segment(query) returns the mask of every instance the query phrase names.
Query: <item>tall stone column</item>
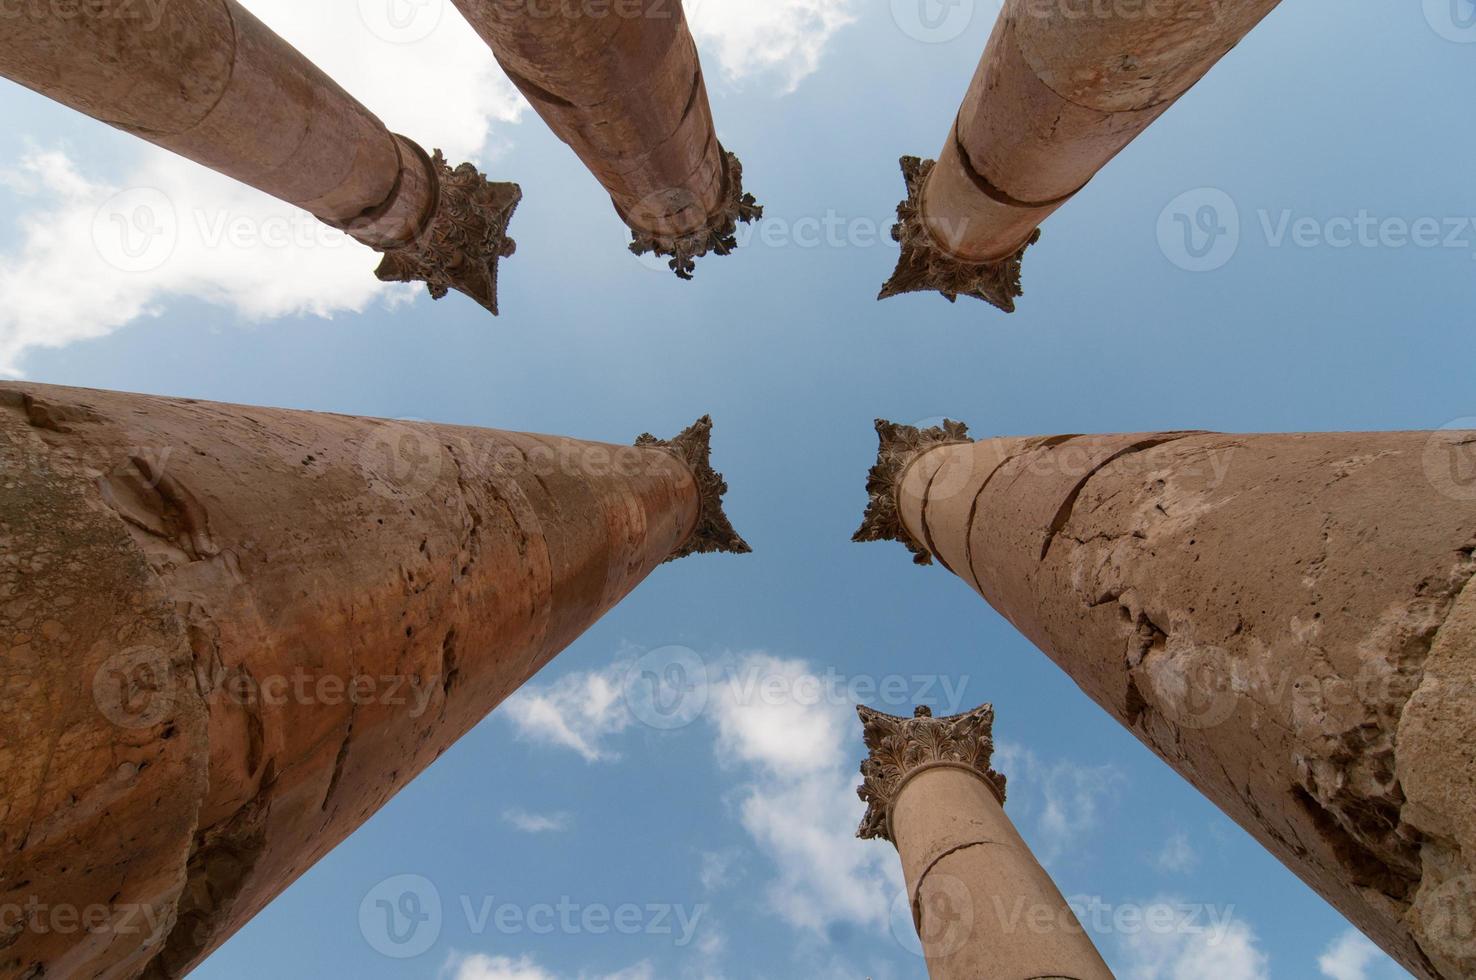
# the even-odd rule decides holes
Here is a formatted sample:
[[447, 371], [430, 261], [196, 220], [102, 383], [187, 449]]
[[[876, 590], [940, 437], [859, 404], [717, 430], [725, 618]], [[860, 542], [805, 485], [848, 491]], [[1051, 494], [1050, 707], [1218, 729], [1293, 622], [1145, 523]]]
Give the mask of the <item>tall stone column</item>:
[[1476, 432], [1231, 435], [1191, 432], [973, 440], [958, 422], [927, 430], [878, 422], [882, 450], [869, 482], [871, 503], [857, 540], [899, 540], [925, 565], [935, 559], [966, 582], [1076, 681], [1077, 685], [1414, 974], [1425, 978], [1476, 975], [1476, 760], [1470, 749], [1476, 714], [1476, 494], [1470, 485]]
[[696, 46], [679, 0], [454, 0], [458, 8], [489, 45], [502, 68], [559, 138], [566, 142], [610, 194], [617, 211], [633, 232], [632, 252], [670, 256], [670, 266], [680, 278], [692, 279], [696, 259], [709, 253], [726, 255], [736, 247], [736, 224], [763, 216], [753, 196], [743, 191], [741, 164], [718, 140]]
[[971, 296], [1011, 313], [1021, 293], [1021, 263], [1025, 250], [1038, 239], [1041, 222], [1070, 199], [1117, 154], [1169, 108], [1276, 6], [1279, 0], [1222, 3], [1218, 0], [1150, 0], [1146, 3], [1048, 4], [1037, 0], [1007, 0], [937, 162], [904, 156], [902, 166], [908, 192], [893, 234], [903, 247], [899, 265], [878, 298], [919, 291], [939, 291], [952, 302], [960, 295]]
[[936, 720], [925, 706], [918, 708], [914, 719], [903, 719], [858, 706], [869, 756], [861, 768], [864, 783], [857, 792], [869, 806], [857, 836], [891, 841], [900, 853], [911, 907], [932, 980], [1032, 980], [1057, 977], [1078, 980], [1112, 980], [1113, 976], [1061, 893], [1004, 812], [1006, 778], [992, 769], [994, 706], [985, 705], [966, 714]]
[[34, 5], [5, 20], [5, 40], [0, 46], [0, 74], [55, 100], [301, 208], [385, 255], [376, 274], [386, 281], [425, 281], [435, 299], [456, 288], [496, 314], [497, 261], [515, 250], [506, 228], [522, 193], [516, 184], [490, 182], [467, 162], [452, 170], [438, 150], [432, 157], [413, 141], [397, 134], [235, 0], [171, 0], [158, 6], [156, 27], [134, 18], [90, 15], [79, 9], [71, 16]]
[[664, 562], [696, 552], [749, 550], [722, 514], [723, 479], [709, 465], [707, 418], [669, 442], [646, 436], [630, 448], [545, 436], [23, 384], [0, 384], [0, 689], [0, 911], [0, 975], [34, 977], [180, 976], [216, 948]]

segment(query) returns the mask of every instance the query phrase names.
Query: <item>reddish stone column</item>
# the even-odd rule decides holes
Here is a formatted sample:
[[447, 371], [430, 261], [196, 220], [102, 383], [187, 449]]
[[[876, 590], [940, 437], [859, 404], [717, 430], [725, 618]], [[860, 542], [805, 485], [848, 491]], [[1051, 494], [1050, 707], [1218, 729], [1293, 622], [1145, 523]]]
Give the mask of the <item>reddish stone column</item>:
[[958, 422], [925, 431], [881, 422], [881, 453], [870, 479], [871, 506], [857, 540], [898, 539], [925, 565], [935, 559], [965, 581], [1074, 679], [1092, 698], [1414, 974], [1424, 977], [1462, 977], [1476, 974], [1476, 760], [1470, 749], [1476, 701], [1476, 494], [1470, 487], [1472, 432], [1233, 435], [1193, 432], [971, 440]]
[[739, 160], [719, 144], [697, 50], [679, 0], [455, 0], [456, 5], [489, 45], [501, 66], [555, 133], [568, 144], [611, 195], [616, 210], [633, 231], [632, 252], [671, 256], [671, 268], [683, 279], [691, 279], [696, 259], [711, 252], [724, 256], [736, 247], [735, 224], [763, 216], [753, 196], [744, 192]]
[[910, 904], [932, 980], [978, 980], [985, 977], [1111, 980], [1113, 976], [1063, 896], [1004, 812], [1005, 778], [992, 769], [994, 707], [988, 704], [966, 714], [936, 720], [924, 706], [909, 720], [858, 707], [870, 756], [861, 766], [864, 782], [857, 792], [869, 807], [857, 836], [892, 841], [901, 856]]
[[[665, 561], [695, 552], [748, 550], [722, 513], [723, 480], [709, 465], [707, 418], [670, 442], [647, 436], [630, 448], [545, 436], [20, 384], [0, 386], [0, 685], [0, 908], [11, 912], [0, 923], [0, 974], [7, 976], [179, 976], [209, 954]], [[48, 909], [100, 916], [93, 931], [57, 931]]]
[[966, 294], [1012, 313], [1020, 290], [1023, 252], [1039, 237], [1039, 226], [1189, 89], [1278, 4], [1279, 0], [1222, 3], [1218, 0], [1149, 0], [1145, 3], [1081, 4], [1007, 0], [937, 162], [907, 156], [901, 161], [908, 192], [893, 233], [903, 248], [898, 267], [878, 298], [919, 291], [938, 291], [951, 301]]
[[373, 114], [235, 0], [172, 0], [159, 6], [157, 27], [124, 17], [23, 14], [5, 19], [5, 43], [0, 46], [0, 74], [62, 103], [297, 206], [385, 254], [377, 276], [388, 281], [425, 281], [436, 299], [454, 287], [496, 314], [497, 261], [515, 250], [506, 228], [522, 193], [516, 184], [488, 182], [470, 163], [451, 169], [439, 152], [432, 157], [410, 139], [393, 133]]

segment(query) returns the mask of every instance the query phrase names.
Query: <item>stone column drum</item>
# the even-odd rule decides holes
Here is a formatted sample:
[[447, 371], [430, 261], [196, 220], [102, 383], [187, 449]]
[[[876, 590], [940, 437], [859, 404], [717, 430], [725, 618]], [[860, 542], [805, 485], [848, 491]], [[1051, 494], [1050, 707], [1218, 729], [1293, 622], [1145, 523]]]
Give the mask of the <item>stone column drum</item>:
[[696, 259], [710, 252], [724, 256], [736, 248], [736, 223], [761, 218], [763, 209], [743, 189], [741, 164], [718, 140], [698, 52], [679, 0], [454, 0], [458, 8], [489, 45], [504, 70], [558, 137], [567, 143], [611, 195], [615, 208], [633, 232], [632, 252], [670, 256], [670, 267], [683, 279], [691, 279]]
[[1278, 4], [1279, 0], [1250, 0], [1234, 4], [1211, 0], [1149, 0], [1145, 3], [1072, 4], [1026, 0], [1007, 0], [937, 162], [905, 156], [901, 163], [908, 190], [893, 235], [903, 245], [899, 265], [878, 298], [919, 291], [938, 291], [951, 301], [967, 294], [1011, 313], [1021, 291], [1021, 263], [1024, 251], [1039, 238], [1039, 226], [1189, 89]]
[[[27, 911], [0, 920], [0, 976], [170, 977], [188, 972], [665, 561], [700, 551], [748, 551], [721, 511], [724, 482], [710, 467], [706, 418], [670, 442], [647, 436], [629, 448], [556, 437], [24, 384], [0, 384], [0, 752], [0, 909]], [[96, 918], [94, 930], [55, 929], [51, 909], [74, 909]]]
[[1476, 976], [1476, 588], [1476, 433], [1461, 431], [1228, 435], [1190, 432], [972, 440], [958, 422], [927, 430], [878, 422], [882, 450], [869, 482], [871, 504], [857, 540], [898, 539], [925, 565], [935, 559], [976, 590], [1098, 703], [1417, 977]]
[[379, 119], [235, 0], [171, 0], [159, 6], [157, 26], [127, 17], [25, 13], [4, 19], [4, 43], [0, 45], [0, 74], [46, 96], [303, 209], [384, 254], [377, 276], [388, 281], [425, 281], [435, 299], [456, 288], [496, 314], [497, 260], [514, 252], [506, 229], [522, 193], [516, 184], [490, 182], [469, 163], [451, 169], [438, 150], [433, 157], [408, 138], [390, 132]]
[[1113, 976], [1063, 896], [1004, 812], [1005, 778], [992, 769], [994, 707], [986, 705], [959, 716], [935, 719], [924, 706], [909, 720], [858, 707], [870, 756], [862, 765], [863, 784], [858, 791], [869, 807], [857, 836], [892, 841], [901, 856], [910, 904], [932, 980], [1040, 980], [1044, 978], [1111, 980]]

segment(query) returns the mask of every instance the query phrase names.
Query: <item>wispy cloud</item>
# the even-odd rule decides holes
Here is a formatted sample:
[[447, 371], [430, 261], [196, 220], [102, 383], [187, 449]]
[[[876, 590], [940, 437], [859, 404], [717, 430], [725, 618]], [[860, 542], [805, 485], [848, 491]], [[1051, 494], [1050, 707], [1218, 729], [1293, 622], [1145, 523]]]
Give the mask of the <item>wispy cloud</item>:
[[1406, 975], [1391, 958], [1360, 932], [1350, 929], [1335, 939], [1318, 959], [1318, 966], [1322, 975], [1330, 980], [1371, 980], [1375, 977], [1398, 977]]
[[687, 14], [695, 37], [702, 46], [716, 56], [724, 76], [735, 83], [752, 77], [773, 78], [783, 91], [793, 91], [803, 80], [817, 71], [825, 51], [835, 33], [855, 20], [856, 0], [687, 0]]
[[546, 685], [526, 685], [507, 700], [499, 709], [499, 715], [513, 725], [519, 737], [532, 742], [572, 749], [589, 762], [609, 761], [620, 757], [609, 742], [636, 721], [627, 709], [622, 692], [622, 682], [629, 664], [618, 662], [603, 670], [569, 673]]
[[1120, 792], [1125, 778], [1120, 770], [1111, 765], [1085, 766], [1065, 759], [1043, 760], [1032, 751], [1020, 745], [1006, 741], [998, 743], [995, 766], [1008, 775], [1012, 817], [1042, 863], [1049, 864], [1083, 844], [1101, 824], [1103, 812]]
[[601, 974], [580, 973], [577, 977], [559, 974], [544, 968], [529, 956], [514, 957], [453, 953], [439, 974], [445, 980], [654, 980], [654, 971], [650, 962], [643, 962], [615, 973]]
[[513, 808], [503, 812], [503, 819], [517, 830], [534, 834], [567, 831], [572, 825], [572, 816], [567, 813], [539, 814]]
[[1253, 929], [1245, 922], [1232, 917], [1209, 928], [1199, 915], [1185, 916], [1181, 910], [1200, 907], [1169, 899], [1158, 899], [1143, 906], [1141, 921], [1175, 923], [1172, 929], [1139, 929], [1119, 935], [1119, 956], [1114, 964], [1115, 972], [1125, 980], [1269, 980], [1269, 959], [1261, 949]]
[[1186, 873], [1193, 870], [1198, 865], [1198, 856], [1186, 833], [1180, 832], [1172, 835], [1166, 840], [1153, 861], [1160, 870], [1173, 873]]

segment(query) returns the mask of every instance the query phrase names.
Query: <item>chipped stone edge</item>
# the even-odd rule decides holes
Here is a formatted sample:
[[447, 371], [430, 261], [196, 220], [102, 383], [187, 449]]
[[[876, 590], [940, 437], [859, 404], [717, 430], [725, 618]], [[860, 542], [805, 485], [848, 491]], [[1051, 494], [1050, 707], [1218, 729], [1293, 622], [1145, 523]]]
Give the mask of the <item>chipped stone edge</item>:
[[921, 211], [921, 193], [936, 161], [906, 155], [900, 161], [909, 196], [897, 207], [898, 223], [893, 226], [892, 236], [901, 246], [901, 255], [895, 270], [878, 295], [878, 301], [909, 292], [939, 292], [952, 304], [962, 295], [979, 299], [1007, 313], [1016, 312], [1015, 299], [1023, 295], [1022, 264], [1024, 252], [1040, 238], [1038, 228], [1016, 253], [996, 262], [970, 263], [952, 257], [934, 242], [926, 227]]
[[910, 463], [923, 453], [942, 446], [972, 443], [966, 423], [946, 419], [941, 426], [924, 429], [877, 419], [875, 424], [879, 442], [877, 461], [868, 473], [867, 490], [870, 498], [860, 527], [851, 539], [855, 542], [894, 541], [902, 543], [914, 556], [915, 565], [932, 565], [933, 557], [929, 549], [909, 533], [901, 519], [897, 504], [897, 494], [903, 474]]
[[733, 527], [723, 508], [723, 496], [729, 490], [723, 476], [712, 467], [710, 459], [710, 442], [713, 423], [709, 414], [704, 416], [673, 439], [664, 440], [647, 433], [638, 438], [635, 445], [639, 447], [663, 449], [686, 464], [692, 472], [698, 490], [700, 503], [698, 522], [692, 536], [665, 561], [670, 562], [695, 554], [718, 553], [744, 554], [751, 553], [752, 549]]
[[696, 259], [708, 254], [727, 255], [737, 248], [736, 231], [738, 222], [750, 223], [763, 217], [764, 210], [752, 194], [743, 192], [743, 166], [734, 153], [723, 150], [725, 195], [723, 203], [705, 228], [687, 235], [673, 237], [656, 235], [633, 228], [630, 251], [636, 255], [653, 254], [660, 256], [671, 256], [670, 267], [679, 278], [690, 281], [694, 277]]
[[894, 717], [863, 705], [856, 706], [869, 754], [859, 767], [863, 780], [856, 793], [868, 807], [856, 835], [861, 839], [880, 839], [895, 842], [890, 825], [891, 813], [903, 787], [917, 771], [942, 765], [970, 769], [991, 786], [1002, 806], [1006, 798], [1007, 778], [991, 767], [994, 745], [992, 731], [995, 715], [993, 704], [985, 704], [966, 713], [935, 719], [928, 707], [917, 707], [913, 718]]
[[451, 288], [464, 293], [495, 316], [498, 312], [497, 290], [498, 261], [514, 254], [517, 245], [508, 235], [508, 227], [523, 194], [516, 183], [491, 181], [471, 163], [463, 163], [452, 170], [440, 149], [427, 161], [428, 171], [436, 178], [437, 190], [431, 216], [421, 234], [407, 245], [381, 250], [385, 256], [375, 273], [380, 280], [390, 282], [425, 282], [432, 299], [443, 299]]

